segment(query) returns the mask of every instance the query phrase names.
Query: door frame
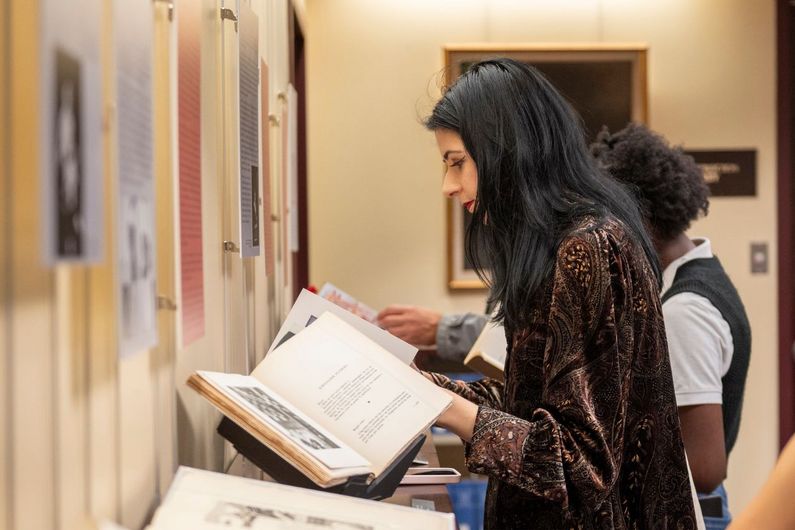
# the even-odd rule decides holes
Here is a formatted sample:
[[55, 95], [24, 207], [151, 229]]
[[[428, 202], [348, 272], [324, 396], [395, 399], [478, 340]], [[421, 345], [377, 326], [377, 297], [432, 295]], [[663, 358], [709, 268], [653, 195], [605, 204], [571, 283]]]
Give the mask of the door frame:
[[297, 165], [298, 239], [299, 247], [297, 252], [293, 252], [292, 259], [293, 271], [293, 296], [296, 300], [302, 289], [309, 285], [308, 213], [307, 170], [306, 100], [306, 83], [305, 60], [304, 31], [291, 1], [288, 10], [289, 40], [290, 82], [295, 88], [298, 96], [297, 107]]
[[795, 24], [795, 7], [790, 0], [778, 0], [776, 9], [777, 33], [777, 175], [779, 274], [778, 282], [779, 358], [779, 430], [780, 446], [783, 447], [795, 430], [795, 318], [795, 262], [793, 255], [795, 248], [795, 230], [793, 230], [795, 189], [793, 185], [793, 154], [791, 150], [793, 143], [793, 126], [795, 122], [795, 87], [792, 82], [795, 69], [795, 36], [792, 31]]

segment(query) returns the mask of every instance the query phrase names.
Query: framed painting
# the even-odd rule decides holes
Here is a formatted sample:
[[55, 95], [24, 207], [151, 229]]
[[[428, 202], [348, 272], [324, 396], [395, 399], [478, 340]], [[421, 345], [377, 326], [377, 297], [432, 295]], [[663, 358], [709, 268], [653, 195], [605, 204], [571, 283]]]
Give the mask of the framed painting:
[[[444, 47], [445, 70], [446, 74], [445, 83], [448, 86], [474, 63], [488, 58], [507, 57], [530, 64], [540, 70], [565, 97], [582, 118], [587, 141], [592, 141], [605, 124], [611, 131], [617, 131], [631, 121], [647, 123], [647, 46], [639, 44], [600, 44], [567, 45], [549, 44], [517, 45], [481, 44], [449, 45]], [[464, 237], [471, 214], [447, 201], [447, 250], [448, 284], [450, 289], [482, 289], [486, 287], [478, 277], [465, 254]]]

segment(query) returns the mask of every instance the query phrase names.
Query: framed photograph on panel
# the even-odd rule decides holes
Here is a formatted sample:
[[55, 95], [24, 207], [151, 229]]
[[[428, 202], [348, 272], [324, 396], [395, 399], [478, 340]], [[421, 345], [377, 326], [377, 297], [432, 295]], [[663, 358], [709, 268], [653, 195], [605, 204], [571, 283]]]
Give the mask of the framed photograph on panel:
[[[617, 131], [631, 121], [647, 123], [647, 75], [646, 71], [647, 47], [641, 44], [599, 44], [567, 45], [547, 44], [517, 45], [479, 44], [449, 45], [444, 48], [446, 83], [447, 87], [474, 63], [488, 58], [509, 57], [532, 65], [542, 72], [565, 97], [582, 118], [587, 142], [592, 141], [605, 124], [611, 131]], [[464, 237], [470, 214], [449, 201], [447, 207], [447, 248], [448, 284], [451, 289], [482, 289], [486, 286], [478, 277], [465, 255]]]

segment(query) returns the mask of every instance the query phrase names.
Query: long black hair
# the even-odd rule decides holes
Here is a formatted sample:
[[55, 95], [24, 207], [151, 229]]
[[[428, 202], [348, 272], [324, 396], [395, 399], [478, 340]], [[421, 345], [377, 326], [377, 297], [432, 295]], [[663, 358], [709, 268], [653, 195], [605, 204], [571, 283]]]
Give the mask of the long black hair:
[[447, 129], [458, 133], [477, 168], [478, 186], [473, 218], [466, 232], [466, 252], [480, 278], [491, 287], [490, 302], [499, 305], [495, 320], [511, 324], [527, 317], [533, 296], [552, 272], [558, 246], [577, 220], [589, 214], [601, 222], [610, 216], [623, 223], [629, 233], [642, 247], [659, 282], [658, 261], [633, 198], [622, 185], [601, 171], [588, 151], [580, 119], [556, 89], [533, 67], [513, 60], [501, 58], [476, 63], [443, 93], [424, 125], [430, 130]]

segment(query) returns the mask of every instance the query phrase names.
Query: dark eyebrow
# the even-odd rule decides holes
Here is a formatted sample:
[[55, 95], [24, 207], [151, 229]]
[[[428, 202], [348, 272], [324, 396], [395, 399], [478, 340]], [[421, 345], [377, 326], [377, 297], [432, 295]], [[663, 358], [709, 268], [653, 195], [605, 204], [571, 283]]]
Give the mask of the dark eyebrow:
[[454, 154], [457, 153], [461, 154], [464, 152], [460, 150], [449, 150], [445, 152], [443, 156], [443, 160], [447, 160], [450, 154]]

